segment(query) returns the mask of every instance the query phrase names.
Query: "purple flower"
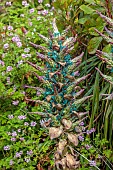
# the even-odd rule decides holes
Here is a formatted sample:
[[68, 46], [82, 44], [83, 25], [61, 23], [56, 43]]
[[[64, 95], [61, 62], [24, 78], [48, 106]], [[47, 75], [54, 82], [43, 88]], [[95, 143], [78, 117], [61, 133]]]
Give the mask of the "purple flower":
[[37, 96], [41, 95], [41, 94], [38, 90], [36, 94]]
[[13, 69], [12, 66], [8, 66], [7, 68], [7, 72], [9, 72]]
[[10, 146], [8, 145], [3, 147], [5, 148], [4, 149], [5, 151], [10, 150]]
[[21, 115], [17, 117], [19, 118], [18, 119], [22, 120], [26, 119], [26, 116], [25, 115]]
[[12, 115], [8, 115], [9, 120], [10, 119], [13, 119], [15, 117]]
[[23, 151], [18, 152], [22, 155], [23, 153]]
[[26, 48], [25, 47], [24, 52], [29, 53], [30, 49], [31, 48]]
[[90, 131], [93, 133], [94, 131], [95, 133], [95, 128], [92, 128]]
[[31, 57], [31, 54], [22, 54], [23, 59], [24, 58], [29, 57]]
[[96, 166], [96, 161], [91, 161], [89, 162], [90, 166]]
[[18, 61], [17, 67], [22, 64], [23, 64], [23, 60], [19, 60], [21, 61]]
[[84, 137], [82, 136], [80, 136], [78, 137], [80, 141], [84, 141]]
[[86, 132], [88, 135], [96, 131], [95, 130], [94, 128], [91, 129], [86, 131]]
[[42, 0], [38, 0], [38, 3], [42, 3], [44, 1]]
[[17, 152], [16, 153], [14, 157], [15, 158], [20, 158], [21, 157], [21, 153]]
[[16, 138], [11, 138], [11, 141], [16, 141]]
[[4, 61], [0, 60], [0, 65], [4, 66], [4, 64], [5, 66]]
[[41, 11], [38, 11], [39, 16], [41, 13]]
[[19, 132], [21, 132], [21, 129], [16, 130]]
[[11, 103], [16, 106], [17, 104], [18, 106], [19, 102], [18, 100], [14, 101]]
[[22, 5], [25, 6], [27, 3], [27, 1], [22, 1]]
[[7, 83], [10, 84], [11, 82], [10, 81], [10, 77], [7, 77]]
[[33, 8], [29, 10], [30, 14], [34, 12], [34, 8]]
[[91, 148], [93, 146], [86, 144], [85, 146], [87, 150]]
[[7, 43], [5, 44], [4, 45], [4, 49], [5, 49], [9, 48], [9, 44]]
[[14, 161], [12, 160], [10, 160], [9, 164], [12, 166], [14, 163]]
[[30, 125], [32, 126], [36, 126], [37, 123], [32, 121]]
[[28, 122], [24, 122], [25, 127], [26, 126], [29, 126], [29, 123]]
[[13, 28], [12, 26], [8, 26], [7, 28], [10, 32], [11, 30], [12, 32]]
[[26, 2], [28, 1], [22, 1], [22, 5], [26, 7], [30, 5]]
[[79, 76], [80, 75], [79, 71], [77, 71], [73, 73], [74, 75], [75, 76]]
[[12, 133], [13, 138], [14, 137], [17, 136], [17, 132], [15, 131], [13, 132]]
[[8, 35], [8, 36], [12, 36], [13, 34], [11, 31]]
[[79, 125], [80, 126], [84, 126], [84, 122], [80, 122]]
[[17, 42], [17, 46], [20, 48], [22, 45], [22, 43], [21, 42]]
[[19, 36], [14, 36], [16, 37], [12, 37], [12, 41], [15, 42], [20, 42], [20, 40]]
[[23, 136], [21, 139], [20, 137], [20, 141], [24, 141], [25, 140]]
[[27, 151], [27, 155], [32, 155], [33, 153], [33, 151], [31, 150], [29, 151]]
[[40, 16], [38, 17], [37, 18], [38, 21], [42, 19], [41, 18]]
[[25, 162], [27, 162], [27, 164], [30, 160], [30, 158], [25, 158]]
[[6, 2], [6, 6], [11, 6], [11, 2]]
[[44, 16], [48, 14], [48, 10], [43, 10], [42, 12], [42, 16], [43, 14]]
[[52, 11], [56, 8], [52, 7], [51, 10]]

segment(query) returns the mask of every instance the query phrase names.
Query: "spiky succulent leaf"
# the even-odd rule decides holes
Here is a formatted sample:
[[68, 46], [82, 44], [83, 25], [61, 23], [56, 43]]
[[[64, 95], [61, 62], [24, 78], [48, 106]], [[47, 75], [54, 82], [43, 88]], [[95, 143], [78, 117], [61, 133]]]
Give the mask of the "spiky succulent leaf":
[[[43, 92], [43, 101], [38, 100], [33, 101], [40, 104], [43, 111], [41, 112], [34, 112], [34, 114], [40, 115], [45, 118], [40, 121], [41, 126], [48, 129], [48, 133], [51, 140], [55, 140], [58, 144], [55, 154], [55, 160], [56, 168], [58, 169], [60, 165], [67, 168], [78, 168], [79, 164], [75, 157], [70, 154], [69, 148], [66, 144], [68, 143], [74, 146], [78, 146], [78, 138], [76, 133], [75, 135], [75, 126], [79, 124], [82, 117], [82, 121], [86, 113], [77, 113], [77, 106], [82, 103], [86, 100], [92, 96], [88, 96], [77, 99], [76, 98], [80, 97], [84, 90], [78, 85], [83, 81], [87, 79], [91, 75], [89, 74], [79, 78], [75, 78], [79, 75], [79, 71], [74, 72], [78, 64], [81, 60], [84, 54], [83, 52], [78, 56], [73, 59], [70, 54], [69, 54], [74, 47], [74, 44], [76, 41], [77, 36], [68, 38], [66, 35], [70, 27], [69, 27], [61, 34], [60, 34], [56, 25], [55, 18], [53, 24], [53, 33], [49, 32], [50, 38], [48, 38], [38, 33], [38, 34], [48, 45], [48, 49], [39, 45], [33, 43], [29, 43], [35, 48], [43, 51], [43, 53], [36, 52], [38, 58], [45, 61], [45, 68], [42, 68], [31, 62], [27, 61], [32, 67], [43, 72], [44, 76], [40, 76], [34, 72], [33, 73], [38, 79], [42, 84], [43, 87], [45, 88]], [[26, 99], [32, 101], [31, 99]], [[60, 142], [57, 141], [60, 139]], [[71, 134], [68, 133], [71, 132]]]

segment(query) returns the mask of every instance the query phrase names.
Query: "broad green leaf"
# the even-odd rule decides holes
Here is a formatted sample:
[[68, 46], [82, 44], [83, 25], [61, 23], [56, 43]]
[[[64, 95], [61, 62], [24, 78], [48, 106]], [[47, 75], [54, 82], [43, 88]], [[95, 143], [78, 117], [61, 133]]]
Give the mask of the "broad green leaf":
[[112, 52], [111, 51], [111, 44], [109, 44], [105, 46], [102, 51], [108, 53]]
[[88, 48], [87, 46], [89, 54], [94, 54], [98, 48], [102, 40], [102, 37], [95, 37], [91, 39], [88, 44]]
[[86, 2], [92, 4], [90, 3], [95, 3], [95, 0], [83, 0]]
[[94, 11], [92, 8], [86, 5], [82, 5], [81, 4], [80, 9], [84, 11], [85, 14], [92, 14]]
[[82, 18], [78, 20], [78, 23], [83, 24], [89, 19], [87, 18]]
[[[91, 27], [90, 29], [89, 27], [89, 32], [91, 35], [98, 36], [98, 34], [95, 30], [95, 27]], [[96, 28], [101, 32], [104, 30], [105, 24], [101, 25], [103, 24], [99, 24]]]

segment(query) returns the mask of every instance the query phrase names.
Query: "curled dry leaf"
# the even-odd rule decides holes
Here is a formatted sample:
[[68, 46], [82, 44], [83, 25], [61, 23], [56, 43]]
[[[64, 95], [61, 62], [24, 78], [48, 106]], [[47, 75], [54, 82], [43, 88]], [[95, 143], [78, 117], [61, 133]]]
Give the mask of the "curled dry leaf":
[[51, 140], [55, 138], [57, 138], [61, 135], [63, 131], [62, 127], [58, 128], [53, 127], [49, 128], [49, 135]]
[[70, 142], [72, 142], [76, 147], [78, 144], [78, 139], [77, 135], [73, 134], [75, 135], [71, 134], [68, 133], [68, 138]]
[[61, 140], [60, 142], [59, 140], [57, 151], [61, 156], [62, 154], [62, 153], [66, 144], [67, 144], [67, 141], [65, 140]]
[[72, 154], [67, 154], [66, 157], [67, 164], [69, 168], [71, 168], [76, 165], [76, 161], [74, 157], [75, 156], [70, 155]]
[[62, 122], [65, 127], [65, 129], [70, 129], [72, 125], [72, 122], [71, 121], [66, 119], [62, 119]]
[[58, 152], [55, 152], [54, 156], [56, 160], [60, 159], [60, 156]]
[[61, 159], [62, 164], [62, 168], [65, 170], [66, 168], [66, 157], [62, 158], [64, 159]]

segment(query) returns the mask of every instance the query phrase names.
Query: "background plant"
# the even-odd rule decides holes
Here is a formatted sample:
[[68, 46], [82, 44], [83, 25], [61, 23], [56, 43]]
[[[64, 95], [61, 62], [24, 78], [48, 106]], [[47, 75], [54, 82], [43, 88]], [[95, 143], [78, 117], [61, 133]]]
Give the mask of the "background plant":
[[[34, 115], [34, 116], [27, 114], [26, 110], [29, 111], [34, 111], [38, 109], [37, 108], [34, 103], [29, 103], [29, 107], [25, 97], [25, 96], [29, 97], [34, 96], [34, 99], [38, 99], [41, 98], [41, 93], [37, 92], [37, 88], [32, 88], [32, 87], [39, 83], [33, 73], [35, 69], [28, 65], [27, 62], [28, 58], [33, 61], [36, 61], [35, 52], [29, 43], [31, 41], [41, 43], [41, 39], [36, 36], [36, 32], [40, 32], [46, 34], [49, 27], [51, 27], [52, 8], [50, 5], [46, 5], [39, 3], [34, 4], [26, 1], [22, 2], [17, 1], [11, 2], [3, 1], [2, 5], [1, 24], [0, 22], [1, 32], [1, 42], [0, 55], [1, 53], [0, 62], [0, 80], [1, 78], [0, 87], [0, 107], [1, 125], [0, 132], [1, 140], [2, 144], [0, 148], [1, 152], [0, 153], [1, 160], [0, 164], [0, 168], [4, 168], [9, 169], [12, 167], [14, 169], [18, 168], [19, 169], [26, 168], [35, 169], [37, 164], [43, 164], [43, 167], [52, 164], [52, 162], [47, 155], [51, 155], [51, 152], [45, 153], [52, 145], [52, 143], [43, 132], [45, 131], [39, 127], [40, 116]], [[27, 87], [27, 83], [31, 88], [29, 90]], [[41, 9], [36, 9], [41, 5]], [[37, 66], [41, 64], [39, 60]], [[47, 158], [48, 162], [44, 163]], [[40, 70], [36, 72], [40, 74]], [[39, 106], [38, 110], [40, 110]]]

